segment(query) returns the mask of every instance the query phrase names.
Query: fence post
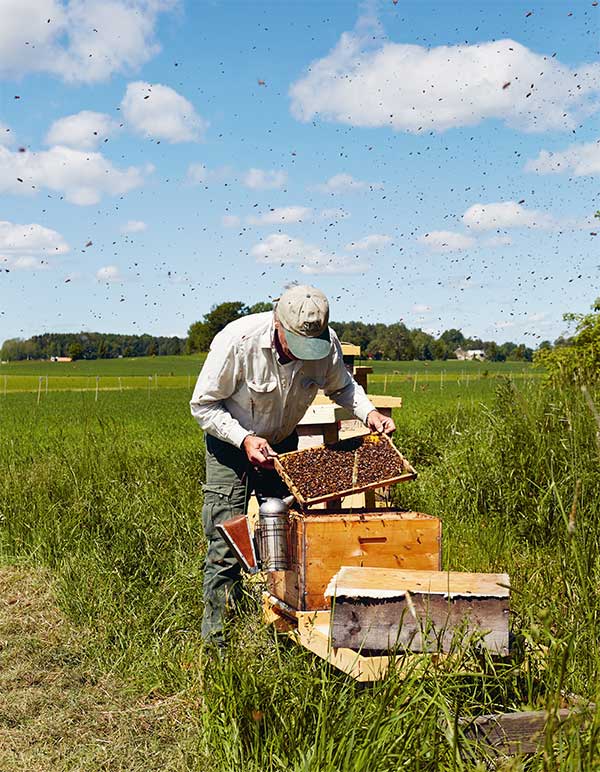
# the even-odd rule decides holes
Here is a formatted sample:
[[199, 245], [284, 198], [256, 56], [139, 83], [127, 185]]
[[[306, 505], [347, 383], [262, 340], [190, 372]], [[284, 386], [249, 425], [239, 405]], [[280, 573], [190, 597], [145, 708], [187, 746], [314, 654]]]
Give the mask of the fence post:
[[38, 405], [40, 404], [41, 395], [42, 383], [43, 376], [39, 376], [38, 383], [37, 406]]

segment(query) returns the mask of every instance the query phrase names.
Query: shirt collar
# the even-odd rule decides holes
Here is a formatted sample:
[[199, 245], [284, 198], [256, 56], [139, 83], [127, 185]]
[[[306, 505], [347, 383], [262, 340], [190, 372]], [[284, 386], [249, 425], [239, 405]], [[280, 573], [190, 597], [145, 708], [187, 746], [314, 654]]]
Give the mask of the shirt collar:
[[270, 349], [274, 348], [274, 333], [275, 329], [274, 322], [274, 315], [272, 314], [269, 322], [261, 333], [259, 337], [259, 344], [261, 348], [266, 349]]

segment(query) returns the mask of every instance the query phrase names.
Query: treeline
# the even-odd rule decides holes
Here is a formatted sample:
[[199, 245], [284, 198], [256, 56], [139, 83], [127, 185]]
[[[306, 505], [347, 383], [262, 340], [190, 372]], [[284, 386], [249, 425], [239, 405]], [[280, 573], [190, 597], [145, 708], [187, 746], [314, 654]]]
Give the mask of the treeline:
[[186, 348], [186, 340], [182, 338], [144, 335], [126, 335], [89, 332], [79, 333], [49, 333], [33, 336], [28, 339], [9, 339], [4, 342], [0, 351], [0, 359], [9, 361], [29, 359], [47, 359], [60, 356], [70, 357], [74, 360], [81, 359], [100, 359], [107, 358], [173, 355], [184, 353]]
[[[13, 339], [5, 341], [0, 351], [1, 360], [43, 359], [55, 356], [68, 356], [74, 359], [87, 359], [171, 355], [207, 351], [215, 335], [230, 322], [249, 314], [272, 310], [272, 303], [264, 302], [248, 305], [240, 301], [229, 301], [214, 306], [200, 320], [190, 325], [187, 338], [171, 337], [155, 337], [148, 335], [124, 335], [83, 332], [76, 334], [47, 333], [26, 339]], [[357, 321], [330, 323], [342, 341], [359, 345], [364, 355], [377, 359], [404, 360], [428, 360], [456, 358], [456, 350], [482, 349], [489, 361], [519, 360], [532, 361], [534, 351], [529, 347], [511, 342], [502, 343], [467, 337], [458, 329], [448, 329], [437, 338], [418, 328], [410, 329], [401, 322], [390, 324], [369, 324]], [[544, 340], [536, 350], [553, 349], [553, 344]], [[561, 338], [554, 342], [554, 346], [568, 345], [569, 341]]]
[[[403, 360], [418, 360], [455, 359], [457, 349], [470, 350], [483, 350], [488, 361], [503, 361], [510, 360], [531, 361], [533, 357], [533, 350], [525, 345], [508, 342], [499, 344], [494, 341], [485, 341], [479, 338], [468, 338], [458, 329], [450, 329], [445, 331], [437, 338], [418, 328], [410, 329], [400, 322], [389, 325], [381, 324], [368, 324], [352, 321], [350, 322], [332, 322], [331, 326], [341, 340], [360, 346], [363, 354], [378, 359]], [[551, 347], [550, 343], [546, 341], [541, 345]]]
[[[331, 326], [341, 340], [360, 346], [363, 353], [376, 359], [407, 360], [429, 360], [455, 358], [457, 348], [484, 350], [487, 360], [494, 361], [516, 360], [532, 361], [533, 350], [525, 345], [508, 342], [500, 344], [493, 341], [484, 341], [478, 338], [466, 338], [459, 329], [451, 329], [444, 332], [437, 338], [418, 328], [410, 329], [400, 322], [389, 325], [352, 321], [348, 322], [331, 322]], [[250, 307], [239, 300], [217, 304], [200, 320], [189, 327], [186, 350], [190, 353], [207, 351], [214, 336], [230, 322], [248, 314], [272, 309], [272, 303], [262, 301]], [[550, 341], [544, 341], [539, 347], [551, 348]]]

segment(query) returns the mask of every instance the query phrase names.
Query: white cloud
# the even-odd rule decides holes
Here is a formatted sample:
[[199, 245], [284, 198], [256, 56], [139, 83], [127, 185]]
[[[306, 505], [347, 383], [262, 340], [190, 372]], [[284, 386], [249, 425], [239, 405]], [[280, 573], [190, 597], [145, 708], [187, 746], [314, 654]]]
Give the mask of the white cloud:
[[475, 245], [475, 239], [467, 235], [451, 231], [432, 231], [419, 237], [418, 241], [427, 246], [434, 251], [441, 252], [448, 252], [466, 249]]
[[132, 220], [128, 220], [121, 228], [121, 233], [137, 233], [145, 231], [147, 229], [147, 225], [144, 221]]
[[315, 189], [321, 192], [329, 193], [355, 192], [367, 189], [380, 189], [383, 187], [381, 183], [371, 183], [355, 179], [352, 175], [345, 173], [339, 173], [329, 178], [325, 183], [315, 186]]
[[250, 253], [258, 263], [269, 264], [288, 264], [297, 265], [300, 272], [304, 274], [336, 274], [357, 273], [365, 270], [367, 266], [361, 262], [346, 256], [342, 256], [327, 252], [316, 245], [305, 242], [301, 239], [291, 237], [286, 234], [272, 234], [251, 248]]
[[306, 123], [318, 115], [323, 119], [351, 125], [368, 127], [387, 126], [399, 131], [443, 131], [452, 127], [474, 125], [486, 119], [498, 119], [522, 131], [569, 130], [575, 128], [582, 117], [600, 110], [600, 64], [595, 62], [572, 69], [553, 58], [535, 53], [519, 43], [509, 39], [470, 45], [427, 47], [389, 42], [373, 44], [373, 35], [357, 31], [344, 33], [328, 55], [311, 63], [306, 74], [290, 87], [292, 115]]
[[346, 244], [345, 249], [349, 251], [365, 251], [376, 250], [390, 244], [392, 240], [390, 236], [382, 234], [371, 234], [358, 241]]
[[121, 104], [121, 110], [129, 128], [144, 136], [155, 139], [162, 139], [174, 143], [200, 140], [208, 124], [195, 110], [194, 106], [184, 97], [168, 86], [138, 81], [129, 84]]
[[226, 227], [237, 227], [241, 224], [241, 220], [239, 216], [226, 214], [222, 216], [221, 220], [223, 225]]
[[80, 205], [89, 205], [98, 203], [104, 195], [121, 195], [141, 185], [144, 178], [144, 171], [152, 171], [152, 166], [143, 170], [138, 167], [119, 169], [98, 152], [85, 152], [57, 145], [48, 150], [35, 153], [25, 152], [13, 152], [6, 148], [0, 147], [0, 192], [16, 194], [32, 194], [43, 188], [63, 194], [68, 201]]
[[287, 172], [279, 170], [264, 170], [257, 168], [250, 168], [241, 181], [247, 188], [259, 190], [274, 189], [283, 187], [287, 180]]
[[119, 268], [114, 265], [108, 265], [100, 268], [96, 273], [96, 278], [99, 282], [108, 283], [119, 283], [124, 281]]
[[429, 305], [423, 304], [416, 304], [411, 308], [412, 312], [418, 314], [422, 314], [430, 312], [433, 308]]
[[529, 160], [524, 169], [542, 174], [559, 173], [569, 173], [575, 176], [587, 176], [600, 175], [600, 139], [594, 142], [575, 144], [571, 145], [562, 151], [553, 153], [543, 149], [537, 158]]
[[7, 221], [0, 221], [0, 267], [11, 269], [34, 269], [50, 266], [52, 256], [64, 254], [70, 251], [70, 247], [62, 236], [58, 232], [35, 223], [25, 224], [18, 224]]
[[535, 209], [528, 209], [514, 201], [507, 201], [487, 204], [476, 204], [470, 207], [463, 215], [462, 219], [465, 225], [474, 230], [504, 229], [526, 227], [530, 228], [551, 229], [555, 228], [557, 224], [551, 216]]
[[175, 6], [177, 0], [0, 0], [0, 76], [8, 78], [21, 77], [29, 72], [49, 72], [69, 82], [96, 82], [108, 79], [115, 72], [127, 73], [140, 67], [160, 50], [154, 36], [158, 14]]
[[51, 125], [46, 137], [46, 145], [61, 145], [83, 150], [95, 149], [101, 141], [108, 137], [118, 128], [118, 124], [107, 114], [90, 111], [83, 111], [59, 119]]
[[252, 216], [247, 218], [248, 224], [275, 224], [284, 223], [288, 224], [301, 222], [311, 216], [312, 209], [302, 206], [297, 205], [278, 208], [274, 208], [258, 216]]

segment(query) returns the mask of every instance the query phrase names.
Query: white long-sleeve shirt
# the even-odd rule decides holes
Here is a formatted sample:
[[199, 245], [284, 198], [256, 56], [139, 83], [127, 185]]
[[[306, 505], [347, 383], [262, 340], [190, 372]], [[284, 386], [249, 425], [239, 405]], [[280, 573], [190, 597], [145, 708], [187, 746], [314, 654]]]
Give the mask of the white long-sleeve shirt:
[[280, 364], [274, 341], [274, 316], [272, 311], [243, 317], [226, 326], [214, 339], [196, 384], [190, 404], [192, 415], [207, 433], [239, 447], [247, 435], [252, 433], [265, 438], [271, 443], [280, 442], [292, 433], [320, 388], [336, 402], [352, 411], [357, 418], [365, 422], [369, 412], [375, 409], [360, 385], [356, 383], [345, 367], [340, 344], [335, 332], [330, 328], [331, 344], [330, 354], [323, 359], [311, 361], [295, 361], [285, 364]]

